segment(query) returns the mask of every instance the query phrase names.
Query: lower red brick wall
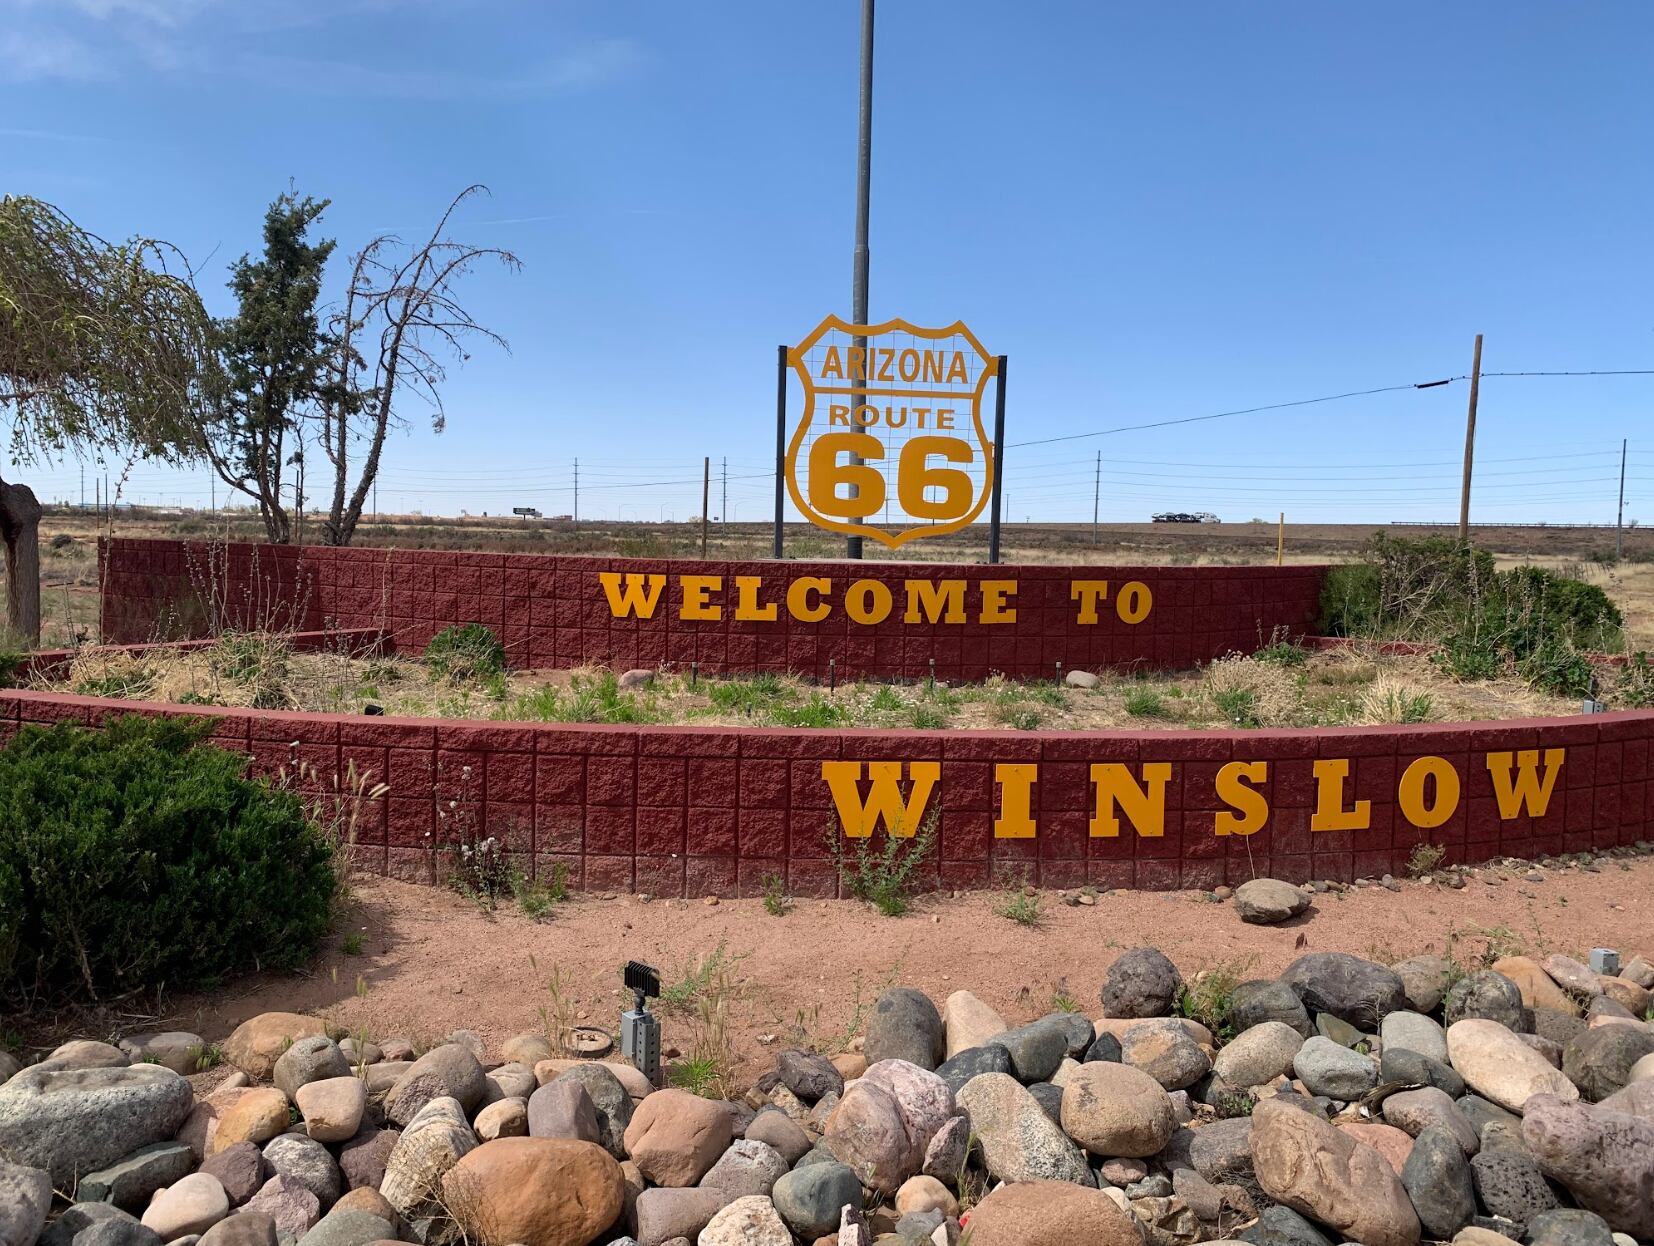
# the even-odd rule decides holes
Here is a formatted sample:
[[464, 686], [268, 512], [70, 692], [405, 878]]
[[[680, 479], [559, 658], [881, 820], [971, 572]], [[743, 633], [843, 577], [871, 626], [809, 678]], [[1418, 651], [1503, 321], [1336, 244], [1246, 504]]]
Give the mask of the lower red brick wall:
[[[476, 621], [496, 630], [514, 667], [699, 665], [706, 672], [775, 671], [818, 678], [870, 676], [978, 680], [996, 672], [1015, 679], [1052, 678], [1057, 669], [1187, 668], [1234, 651], [1253, 652], [1278, 632], [1296, 638], [1315, 630], [1324, 567], [999, 566], [886, 562], [707, 561], [515, 555], [476, 552], [280, 546], [119, 539], [100, 545], [103, 640], [120, 644], [211, 635], [227, 626], [273, 630], [382, 628], [403, 653], [417, 653], [445, 626]], [[661, 586], [648, 618], [615, 614], [603, 580]], [[916, 600], [921, 586], [933, 591], [956, 585], [957, 600]]]
[[[1047, 887], [1207, 888], [1259, 876], [1341, 880], [1401, 872], [1416, 845], [1442, 844], [1449, 864], [1608, 848], [1654, 837], [1654, 711], [1491, 723], [1291, 731], [1063, 733], [760, 730], [482, 723], [162, 706], [36, 692], [0, 691], [0, 740], [25, 723], [101, 723], [110, 713], [137, 712], [217, 717], [216, 743], [251, 754], [256, 773], [290, 772], [323, 793], [350, 772], [389, 784], [389, 795], [367, 807], [355, 849], [362, 868], [420, 882], [445, 877], [444, 847], [460, 833], [495, 835], [523, 874], [545, 877], [561, 866], [575, 887], [676, 896], [756, 894], [774, 874], [796, 895], [833, 895], [838, 882], [826, 839], [837, 815], [823, 763], [860, 765], [856, 796], [868, 797], [873, 763], [894, 764], [904, 782], [936, 769], [925, 812], [936, 815], [937, 849], [921, 870], [921, 886], [968, 889], [1025, 880]], [[1096, 834], [1099, 771], [1139, 783], [1163, 773], [1160, 825], [1138, 826], [1123, 801], [1114, 807], [1118, 834]], [[1536, 781], [1550, 752], [1552, 780], [1545, 812], [1504, 815], [1487, 755], [1511, 754], [1509, 776], [1519, 782], [1524, 753], [1533, 752]], [[1220, 814], [1245, 812], [1223, 767], [1253, 762], [1246, 784], [1269, 810], [1253, 834], [1216, 834]], [[1365, 803], [1363, 830], [1315, 830], [1318, 803], [1330, 818]], [[997, 832], [1028, 829], [1017, 816], [1015, 793], [1025, 790], [1032, 837], [1007, 838]], [[1443, 815], [1440, 825], [1420, 826], [1409, 811]]]

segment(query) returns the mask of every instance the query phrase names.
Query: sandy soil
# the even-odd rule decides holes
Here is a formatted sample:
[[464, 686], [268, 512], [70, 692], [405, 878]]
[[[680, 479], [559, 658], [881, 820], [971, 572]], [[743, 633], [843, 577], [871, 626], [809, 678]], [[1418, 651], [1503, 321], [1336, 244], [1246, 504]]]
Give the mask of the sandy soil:
[[[994, 912], [1006, 897], [985, 892], [921, 900], [910, 915], [888, 920], [855, 901], [803, 902], [779, 918], [768, 915], [761, 900], [724, 901], [576, 898], [537, 924], [510, 908], [487, 914], [456, 894], [377, 878], [358, 878], [329, 949], [304, 978], [250, 978], [206, 997], [172, 999], [168, 1022], [219, 1040], [243, 1019], [268, 1009], [321, 1013], [353, 1032], [432, 1043], [456, 1028], [476, 1029], [492, 1047], [516, 1032], [542, 1029], [538, 1008], [552, 1005], [545, 984], [555, 968], [576, 1020], [613, 1029], [623, 1005], [619, 969], [627, 958], [653, 963], [667, 984], [680, 980], [689, 961], [724, 947], [741, 985], [729, 1005], [738, 1085], [768, 1068], [774, 1046], [804, 1038], [833, 1049], [859, 1030], [858, 1003], [866, 1007], [888, 983], [919, 987], [940, 1003], [952, 990], [970, 989], [1016, 1024], [1049, 1012], [1060, 994], [1096, 1017], [1103, 972], [1123, 948], [1152, 943], [1170, 955], [1186, 976], [1221, 964], [1247, 977], [1273, 975], [1303, 951], [1348, 951], [1389, 962], [1427, 951], [1448, 955], [1469, 967], [1511, 952], [1560, 951], [1581, 957], [1596, 945], [1654, 954], [1654, 859], [1600, 860], [1595, 871], [1545, 867], [1543, 883], [1523, 880], [1527, 867], [1477, 870], [1464, 890], [1413, 882], [1320, 895], [1308, 914], [1285, 927], [1251, 927], [1198, 893], [1117, 893], [1098, 896], [1093, 907], [1067, 907], [1055, 891], [1040, 894], [1041, 925], [1028, 929]], [[694, 1038], [693, 1018], [678, 1011], [664, 1015], [664, 1042], [689, 1050]], [[344, 955], [340, 942], [349, 931], [362, 934], [361, 954]]]

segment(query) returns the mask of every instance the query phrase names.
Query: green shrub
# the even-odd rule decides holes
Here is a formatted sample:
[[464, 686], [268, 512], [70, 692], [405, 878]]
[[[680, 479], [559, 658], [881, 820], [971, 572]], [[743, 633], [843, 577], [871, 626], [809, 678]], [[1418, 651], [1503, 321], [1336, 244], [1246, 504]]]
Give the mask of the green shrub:
[[1377, 567], [1366, 563], [1334, 565], [1326, 573], [1321, 590], [1319, 628], [1321, 634], [1333, 636], [1366, 636], [1377, 632], [1380, 618], [1380, 575]]
[[924, 818], [915, 835], [904, 837], [886, 834], [882, 850], [874, 851], [871, 837], [856, 838], [852, 852], [835, 816], [831, 819], [826, 835], [826, 846], [843, 890], [853, 898], [871, 903], [883, 916], [902, 916], [909, 911], [909, 896], [917, 873], [936, 848], [938, 816], [933, 809]]
[[1303, 667], [1307, 663], [1308, 653], [1304, 648], [1288, 641], [1277, 641], [1259, 649], [1252, 655], [1255, 660], [1289, 668]]
[[1618, 670], [1611, 695], [1616, 705], [1621, 708], [1654, 708], [1654, 662], [1646, 651], [1638, 651], [1628, 656], [1627, 664]]
[[505, 664], [504, 647], [492, 630], [481, 624], [470, 623], [446, 627], [434, 637], [426, 647], [424, 658], [431, 673], [457, 682], [489, 676], [503, 671]]
[[1154, 688], [1139, 687], [1129, 690], [1124, 699], [1124, 708], [1127, 714], [1138, 717], [1162, 718], [1168, 716], [1168, 710], [1161, 695]]
[[71, 726], [25, 727], [0, 754], [0, 934], [0, 998], [33, 1005], [80, 1001], [142, 989], [201, 985], [252, 968], [294, 969], [306, 962], [327, 930], [336, 880], [331, 847], [296, 795], [244, 777], [246, 758], [201, 743], [212, 723], [128, 716], [111, 719], [103, 731]]
[[7, 688], [15, 686], [17, 675], [27, 661], [27, 654], [0, 646], [0, 688]]

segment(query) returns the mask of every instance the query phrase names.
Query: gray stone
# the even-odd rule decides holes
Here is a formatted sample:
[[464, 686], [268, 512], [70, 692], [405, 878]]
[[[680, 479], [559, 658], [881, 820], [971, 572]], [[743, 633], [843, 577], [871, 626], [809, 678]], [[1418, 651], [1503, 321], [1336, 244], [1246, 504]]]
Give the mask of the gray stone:
[[1406, 959], [1391, 966], [1392, 970], [1401, 978], [1409, 1007], [1419, 1014], [1432, 1014], [1438, 1008], [1459, 971], [1456, 966], [1442, 957], [1423, 955]]
[[1444, 1127], [1431, 1125], [1418, 1134], [1401, 1172], [1401, 1181], [1412, 1203], [1427, 1237], [1437, 1240], [1448, 1240], [1477, 1213], [1476, 1194], [1470, 1163], [1459, 1140]]
[[[254, 1212], [232, 1215], [211, 1228], [200, 1239], [196, 1246], [277, 1246], [278, 1236], [276, 1222], [266, 1214]], [[297, 1239], [290, 1231], [287, 1236], [290, 1242]]]
[[1532, 1217], [1542, 1212], [1555, 1209], [1558, 1203], [1538, 1165], [1528, 1156], [1514, 1152], [1484, 1150], [1470, 1160], [1476, 1193], [1482, 1205], [1489, 1214], [1506, 1218], [1524, 1231]]
[[1448, 1053], [1445, 1030], [1431, 1018], [1411, 1011], [1399, 1011], [1385, 1016], [1380, 1026], [1379, 1036], [1385, 1053], [1397, 1050], [1410, 1050], [1438, 1062], [1447, 1063]]
[[1109, 967], [1101, 993], [1105, 1014], [1111, 1018], [1165, 1017], [1171, 1014], [1182, 980], [1174, 964], [1156, 948], [1140, 947], [1123, 952]]
[[1524, 1240], [1531, 1246], [1614, 1246], [1614, 1235], [1603, 1218], [1590, 1211], [1571, 1209], [1560, 1209], [1539, 1213], [1530, 1220]]
[[263, 1147], [263, 1158], [273, 1173], [291, 1178], [316, 1195], [320, 1209], [325, 1213], [342, 1193], [342, 1178], [338, 1167], [326, 1146], [302, 1134], [288, 1132], [273, 1139]]
[[[254, 1195], [268, 1179], [270, 1172], [259, 1146], [251, 1142], [239, 1142], [208, 1157], [200, 1164], [200, 1170], [216, 1176], [224, 1187], [232, 1208], [239, 1207]], [[372, 1184], [377, 1188], [377, 1180]]]
[[804, 1102], [815, 1103], [829, 1094], [842, 1095], [844, 1088], [844, 1078], [829, 1059], [818, 1052], [789, 1049], [778, 1054], [776, 1071], [782, 1083]]
[[1520, 989], [1514, 981], [1494, 970], [1482, 970], [1464, 977], [1450, 988], [1444, 1002], [1444, 1022], [1448, 1027], [1463, 1019], [1482, 1019], [1495, 1021], [1518, 1033], [1532, 1028], [1522, 1001]]
[[603, 1138], [595, 1107], [585, 1088], [577, 1082], [558, 1078], [537, 1089], [529, 1099], [527, 1105], [528, 1132], [531, 1137], [575, 1140], [602, 1145]]
[[890, 1059], [904, 1060], [933, 1072], [945, 1057], [945, 1030], [937, 1007], [924, 993], [912, 988], [898, 987], [884, 992], [879, 998], [868, 1021], [863, 1050], [869, 1065]]
[[396, 1228], [379, 1216], [367, 1211], [347, 1208], [330, 1212], [300, 1239], [300, 1246], [365, 1246], [378, 1241], [393, 1241], [396, 1237]]
[[1305, 1041], [1294, 1058], [1293, 1067], [1298, 1078], [1310, 1093], [1344, 1101], [1356, 1099], [1377, 1085], [1378, 1067], [1371, 1058], [1344, 1047], [1330, 1039], [1319, 1035]]
[[1654, 1122], [1604, 1107], [1567, 1102], [1551, 1095], [1535, 1095], [1525, 1106], [1522, 1130], [1524, 1140], [1544, 1174], [1563, 1184], [1579, 1205], [1602, 1216], [1612, 1230], [1627, 1233], [1642, 1241], [1654, 1240]]
[[387, 1164], [400, 1137], [400, 1130], [365, 1128], [354, 1138], [340, 1148], [339, 1161], [347, 1189], [367, 1188], [378, 1189], [384, 1179]]
[[1254, 1168], [1250, 1148], [1251, 1122], [1250, 1117], [1236, 1117], [1210, 1123], [1197, 1130], [1183, 1132], [1192, 1134], [1189, 1150], [1190, 1161], [1203, 1178], [1215, 1184], [1249, 1179]]
[[1520, 1123], [1495, 1120], [1484, 1123], [1479, 1135], [1480, 1149], [1514, 1151], [1526, 1154], [1531, 1154], [1522, 1138]]
[[35, 1072], [53, 1072], [104, 1067], [126, 1067], [131, 1063], [127, 1054], [115, 1046], [95, 1040], [72, 1040], [61, 1045], [50, 1053], [44, 1060], [32, 1067]]
[[971, 1142], [969, 1119], [961, 1115], [952, 1118], [937, 1131], [928, 1144], [921, 1171], [923, 1175], [931, 1176], [951, 1186], [957, 1185], [962, 1170], [966, 1162]]
[[1122, 1063], [1146, 1072], [1169, 1091], [1185, 1089], [1196, 1084], [1211, 1071], [1211, 1061], [1180, 1020], [1166, 1018], [1131, 1027], [1122, 1038]]
[[778, 1213], [795, 1236], [809, 1242], [838, 1230], [843, 1206], [861, 1207], [863, 1194], [860, 1181], [850, 1168], [838, 1162], [823, 1162], [795, 1169], [777, 1180], [771, 1196]]
[[1562, 1069], [1564, 1048], [1559, 1044], [1536, 1034], [1521, 1033], [1516, 1035], [1524, 1044], [1540, 1054], [1555, 1068]]
[[811, 1149], [812, 1144], [809, 1136], [799, 1124], [779, 1109], [767, 1108], [756, 1114], [743, 1131], [744, 1137], [749, 1140], [761, 1142], [775, 1150], [789, 1164], [797, 1164]]
[[904, 1213], [898, 1220], [895, 1227], [896, 1235], [904, 1242], [917, 1244], [928, 1244], [933, 1232], [943, 1224], [946, 1218], [940, 1210], [933, 1209]]
[[1171, 1180], [1163, 1174], [1154, 1172], [1124, 1188], [1128, 1199], [1172, 1196], [1173, 1186]]
[[963, 1050], [939, 1066], [935, 1071], [956, 1095], [973, 1078], [983, 1073], [993, 1072], [1011, 1074], [1013, 1069], [1011, 1054], [1007, 1047], [991, 1042], [985, 1046]]
[[1596, 1018], [1605, 1016], [1642, 1022], [1642, 1019], [1617, 1000], [1607, 996], [1592, 997], [1585, 1015], [1587, 1022]]
[[957, 1106], [965, 1112], [980, 1143], [984, 1164], [991, 1176], [1004, 1181], [1062, 1180], [1089, 1186], [1095, 1181], [1083, 1153], [1047, 1114], [1035, 1098], [1009, 1075], [988, 1072], [970, 1081], [957, 1096]]
[[1401, 979], [1387, 967], [1346, 953], [1320, 952], [1303, 955], [1288, 966], [1280, 978], [1297, 993], [1307, 1009], [1313, 1013], [1328, 1012], [1363, 1031], [1375, 1030], [1385, 1015], [1406, 1007], [1406, 996]]
[[321, 1214], [318, 1199], [312, 1191], [293, 1179], [278, 1174], [271, 1177], [259, 1191], [231, 1220], [253, 1215], [266, 1216], [274, 1222], [280, 1240], [297, 1240], [320, 1220]]
[[389, 1157], [379, 1191], [402, 1216], [410, 1218], [431, 1214], [434, 1207], [433, 1194], [439, 1189], [441, 1179], [451, 1167], [479, 1144], [458, 1101], [445, 1096], [433, 1100], [420, 1110], [399, 1137]]
[[585, 1062], [574, 1066], [559, 1075], [556, 1080], [575, 1082], [584, 1088], [596, 1112], [601, 1144], [618, 1160], [626, 1159], [624, 1135], [632, 1119], [635, 1103], [619, 1079], [606, 1065], [595, 1062]]
[[1118, 1037], [1109, 1031], [1098, 1035], [1085, 1051], [1083, 1063], [1100, 1062], [1120, 1063], [1122, 1059], [1122, 1048]]
[[1240, 983], [1231, 994], [1228, 1019], [1237, 1031], [1245, 1031], [1268, 1021], [1277, 1021], [1288, 1025], [1305, 1038], [1316, 1032], [1303, 1002], [1290, 985], [1276, 980], [1255, 980]]
[[351, 1076], [351, 1069], [348, 1061], [335, 1042], [322, 1035], [298, 1038], [276, 1061], [272, 1077], [273, 1083], [293, 1100], [300, 1087], [314, 1081]]
[[1388, 1096], [1383, 1102], [1382, 1111], [1386, 1122], [1417, 1138], [1428, 1128], [1442, 1128], [1455, 1139], [1466, 1155], [1475, 1154], [1480, 1148], [1479, 1134], [1459, 1107], [1446, 1093], [1435, 1087], [1424, 1087], [1416, 1090], [1400, 1092]]
[[468, 1047], [450, 1043], [434, 1048], [416, 1061], [388, 1092], [385, 1102], [386, 1117], [405, 1128], [424, 1106], [435, 1099], [447, 1097], [456, 1100], [467, 1115], [480, 1106], [486, 1087], [486, 1077], [481, 1065]]
[[1624, 1087], [1629, 1080], [1631, 1067], [1642, 1057], [1654, 1051], [1654, 1033], [1637, 1025], [1606, 1024], [1584, 1030], [1569, 1041], [1563, 1052], [1562, 1071], [1578, 1088], [1583, 1098], [1591, 1102], [1600, 1101]]
[[1236, 888], [1233, 901], [1235, 909], [1242, 921], [1250, 924], [1265, 925], [1280, 923], [1300, 915], [1308, 909], [1311, 901], [1311, 894], [1293, 885], [1279, 880], [1265, 878], [1249, 880]]
[[1068, 1037], [1064, 1026], [1046, 1017], [1031, 1024], [1006, 1031], [990, 1039], [988, 1044], [1004, 1047], [1011, 1055], [1012, 1074], [1025, 1084], [1049, 1081], [1068, 1053]]
[[1289, 1072], [1305, 1039], [1291, 1025], [1277, 1021], [1267, 1021], [1241, 1032], [1219, 1051], [1213, 1063], [1213, 1073], [1230, 1086], [1246, 1088], [1262, 1085]]
[[1489, 1123], [1496, 1122], [1515, 1124], [1519, 1129], [1522, 1119], [1515, 1114], [1475, 1094], [1466, 1094], [1456, 1098], [1456, 1104], [1479, 1135], [1481, 1135]]
[[141, 1148], [111, 1166], [87, 1174], [81, 1178], [76, 1190], [76, 1200], [86, 1202], [108, 1202], [127, 1210], [142, 1209], [156, 1190], [172, 1185], [195, 1169], [194, 1154], [186, 1143], [163, 1142]]
[[166, 1032], [130, 1035], [120, 1040], [118, 1046], [134, 1064], [143, 1063], [157, 1064], [185, 1076], [198, 1072], [202, 1056], [208, 1046], [199, 1035], [185, 1032]]
[[1346, 1048], [1354, 1049], [1367, 1038], [1360, 1030], [1329, 1013], [1324, 1012], [1317, 1015], [1315, 1023], [1317, 1034], [1330, 1040]]
[[1081, 1013], [1057, 1011], [1048, 1015], [1043, 1019], [1063, 1030], [1067, 1038], [1066, 1056], [1078, 1060], [1094, 1044], [1096, 1037], [1094, 1024]]
[[1076, 669], [1070, 670], [1065, 674], [1064, 681], [1067, 686], [1085, 690], [1095, 689], [1101, 682], [1100, 678], [1094, 673]]
[[44, 1225], [52, 1203], [53, 1192], [49, 1173], [45, 1169], [12, 1164], [0, 1158], [0, 1246], [32, 1246]]
[[1277, 1205], [1267, 1208], [1254, 1224], [1239, 1233], [1237, 1239], [1258, 1246], [1333, 1246], [1333, 1242], [1304, 1217], [1284, 1206]]
[[1427, 1085], [1441, 1090], [1454, 1099], [1465, 1093], [1465, 1085], [1462, 1077], [1447, 1064], [1410, 1050], [1385, 1048], [1380, 1061], [1380, 1075], [1383, 1082], [1393, 1082], [1411, 1085]]
[[756, 1195], [769, 1196], [777, 1180], [789, 1170], [787, 1161], [771, 1147], [764, 1143], [749, 1139], [737, 1139], [699, 1181], [701, 1188], [721, 1190], [730, 1200]]
[[725, 1204], [726, 1200], [722, 1191], [696, 1188], [653, 1187], [645, 1189], [637, 1196], [635, 1207], [635, 1235], [641, 1246], [664, 1246], [673, 1240], [687, 1238], [692, 1241]]
[[1026, 1088], [1053, 1122], [1061, 1126], [1061, 1107], [1064, 1089], [1047, 1082], [1032, 1083]]
[[1564, 1047], [1575, 1036], [1586, 1029], [1586, 1023], [1582, 1018], [1558, 1010], [1545, 1008], [1532, 1008], [1527, 1015], [1532, 1023], [1533, 1034]]
[[160, 1238], [154, 1231], [144, 1227], [136, 1217], [107, 1203], [78, 1203], [70, 1206], [40, 1236], [38, 1246], [162, 1246]]
[[167, 1069], [149, 1064], [127, 1067], [102, 1067], [41, 1073], [35, 1068], [23, 1070], [0, 1088], [0, 1152], [19, 1164], [47, 1169], [55, 1187], [71, 1188], [80, 1174], [103, 1168], [147, 1145], [173, 1138], [194, 1104], [189, 1082]]

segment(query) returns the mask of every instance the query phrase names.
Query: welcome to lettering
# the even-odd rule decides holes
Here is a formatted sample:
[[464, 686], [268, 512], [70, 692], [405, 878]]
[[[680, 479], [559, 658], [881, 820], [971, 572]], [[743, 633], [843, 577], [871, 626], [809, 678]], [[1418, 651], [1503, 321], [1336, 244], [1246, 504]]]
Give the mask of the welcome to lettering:
[[[691, 621], [722, 620], [726, 606], [735, 620], [757, 622], [776, 621], [783, 605], [789, 618], [803, 623], [822, 622], [838, 607], [857, 624], [880, 624], [898, 609], [897, 592], [884, 580], [867, 578], [852, 580], [839, 594], [831, 577], [813, 576], [791, 577], [778, 590], [762, 575], [736, 575], [727, 589], [724, 576], [687, 574], [674, 577], [679, 583], [679, 619]], [[910, 579], [900, 580], [901, 622], [912, 624], [1014, 624], [1018, 583], [1015, 579], [981, 579], [972, 586], [966, 579]], [[1114, 617], [1131, 626], [1143, 622], [1153, 610], [1153, 594], [1147, 584], [1128, 580], [1114, 593], [1108, 580], [1070, 580], [1069, 593], [1078, 625], [1098, 625], [1108, 604]], [[654, 619], [666, 590], [667, 574], [600, 572], [599, 579], [613, 618]]]
[[[912, 837], [923, 823], [944, 771], [942, 761], [823, 761], [821, 770], [846, 837], [866, 838], [880, 828], [897, 838]], [[1173, 762], [1148, 762], [1134, 768], [1118, 763], [1093, 763], [1088, 770], [1094, 797], [1090, 837], [1119, 837], [1123, 819], [1139, 837], [1154, 838], [1164, 835], [1167, 789], [1174, 777]], [[1567, 751], [1562, 748], [1485, 753], [1483, 763], [1491, 779], [1500, 820], [1545, 817]], [[1442, 756], [1423, 756], [1410, 763], [1396, 784], [1396, 806], [1409, 825], [1426, 830], [1446, 824], [1461, 804], [1463, 783], [1459, 771]], [[1269, 779], [1270, 761], [1233, 761], [1219, 768], [1214, 791], [1225, 807], [1213, 812], [1210, 830], [1216, 836], [1253, 835], [1267, 826], [1272, 809], [1260, 786]], [[1311, 832], [1360, 831], [1371, 825], [1371, 801], [1349, 798], [1350, 759], [1324, 759], [1313, 762], [1314, 800]], [[1038, 828], [1032, 813], [1039, 769], [1038, 763], [996, 763], [995, 781], [999, 794], [993, 836], [1004, 839], [1034, 838]]]

